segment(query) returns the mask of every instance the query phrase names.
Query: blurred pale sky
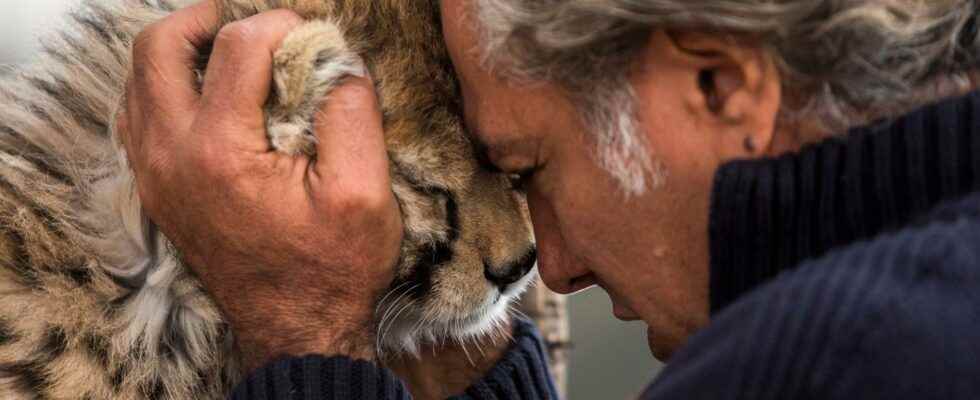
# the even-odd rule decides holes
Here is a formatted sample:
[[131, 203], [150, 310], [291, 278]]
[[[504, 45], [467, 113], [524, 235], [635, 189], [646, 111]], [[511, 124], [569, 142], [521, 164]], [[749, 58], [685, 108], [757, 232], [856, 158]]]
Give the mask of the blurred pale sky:
[[61, 17], [70, 4], [74, 4], [78, 1], [68, 0], [0, 0], [0, 63], [22, 62], [30, 59], [32, 50], [36, 48], [37, 36], [57, 26], [62, 21]]
[[[573, 348], [570, 369], [569, 400], [587, 400], [598, 399], [621, 400], [635, 397], [660, 368], [660, 364], [651, 357], [647, 347], [645, 325], [637, 322], [626, 323], [615, 320], [611, 313], [611, 307], [608, 297], [601, 289], [594, 288], [570, 297]], [[37, 46], [37, 37], [61, 25], [63, 20], [63, 15], [72, 4], [78, 4], [80, 0], [0, 0], [0, 64], [10, 63], [19, 64], [29, 63]]]

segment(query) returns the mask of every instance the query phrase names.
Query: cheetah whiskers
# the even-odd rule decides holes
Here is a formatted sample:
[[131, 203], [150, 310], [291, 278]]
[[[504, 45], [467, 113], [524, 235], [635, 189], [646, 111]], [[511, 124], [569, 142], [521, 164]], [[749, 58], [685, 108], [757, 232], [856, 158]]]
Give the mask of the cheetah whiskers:
[[[470, 365], [475, 367], [476, 365], [468, 351], [466, 345], [466, 337], [457, 337], [456, 340], [465, 354], [468, 361]], [[461, 321], [457, 320], [456, 319], [455, 324], [461, 326]]]
[[382, 338], [387, 335], [390, 331], [391, 327], [397, 322], [399, 316], [407, 309], [416, 303], [416, 302], [413, 298], [400, 307], [396, 313], [390, 318], [388, 322], [388, 326], [381, 332], [383, 332], [381, 336]]
[[529, 320], [533, 320], [528, 315], [520, 310], [517, 306], [513, 304], [509, 304], [508, 307], [508, 312], [513, 316], [526, 319]]
[[[385, 337], [391, 326], [395, 321], [400, 313], [416, 302], [413, 300], [403, 304], [401, 303], [402, 299], [418, 287], [418, 283], [405, 287], [411, 282], [404, 282], [393, 289], [379, 301], [376, 311], [384, 309], [379, 320], [377, 330], [376, 347], [380, 357], [384, 351], [383, 345]], [[391, 302], [386, 304], [384, 301], [394, 293], [401, 292], [395, 296]]]
[[379, 310], [385, 305], [385, 301], [394, 293], [398, 292], [402, 288], [410, 283], [410, 281], [405, 281], [394, 288], [390, 290], [378, 301], [376, 306], [375, 313], [378, 314]]

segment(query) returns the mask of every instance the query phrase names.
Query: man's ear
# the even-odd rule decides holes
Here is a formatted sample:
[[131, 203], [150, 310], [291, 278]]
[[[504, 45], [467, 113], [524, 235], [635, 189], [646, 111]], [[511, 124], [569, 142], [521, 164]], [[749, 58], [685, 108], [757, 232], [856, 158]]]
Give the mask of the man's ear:
[[673, 77], [683, 94], [684, 107], [695, 121], [695, 126], [707, 133], [719, 136], [710, 139], [717, 145], [716, 151], [723, 159], [762, 155], [770, 152], [776, 127], [776, 120], [781, 102], [781, 85], [780, 74], [769, 54], [762, 48], [748, 41], [730, 35], [681, 31], [661, 31], [653, 32], [651, 39], [652, 51], [647, 51], [645, 57], [667, 57], [659, 62], [671, 63], [674, 73], [681, 72]]

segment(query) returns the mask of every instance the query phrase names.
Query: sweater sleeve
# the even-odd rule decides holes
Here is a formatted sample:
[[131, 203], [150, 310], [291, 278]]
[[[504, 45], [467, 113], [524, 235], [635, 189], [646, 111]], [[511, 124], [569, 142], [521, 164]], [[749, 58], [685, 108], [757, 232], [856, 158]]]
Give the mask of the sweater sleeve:
[[805, 264], [756, 289], [714, 316], [710, 325], [691, 338], [644, 395], [643, 399], [786, 399], [809, 398], [836, 399], [882, 399], [905, 398], [930, 399], [980, 399], [980, 335], [980, 248], [975, 241], [980, 235], [980, 222], [960, 214], [960, 218], [949, 218], [845, 248]]
[[[309, 400], [332, 399], [383, 399], [400, 400], [412, 399], [404, 384], [392, 372], [373, 363], [339, 356], [308, 355], [304, 357], [286, 358], [270, 363], [255, 371], [236, 387], [230, 398], [234, 400]], [[548, 370], [548, 365], [541, 338], [533, 324], [524, 320], [516, 320], [514, 326], [514, 341], [510, 349], [485, 377], [470, 387], [465, 393], [453, 398], [463, 400], [504, 399], [557, 399], [556, 391]]]
[[235, 388], [230, 398], [234, 400], [308, 400], [333, 399], [386, 399], [399, 400], [411, 398], [402, 382], [389, 371], [369, 362], [340, 356], [328, 357], [317, 355], [309, 355], [302, 357], [284, 358], [266, 365], [253, 372]]
[[540, 334], [532, 323], [523, 319], [516, 319], [514, 326], [514, 341], [511, 348], [483, 379], [475, 383], [462, 395], [453, 397], [454, 400], [471, 400], [512, 399], [543, 400], [558, 399], [557, 392], [548, 367], [548, 360]]

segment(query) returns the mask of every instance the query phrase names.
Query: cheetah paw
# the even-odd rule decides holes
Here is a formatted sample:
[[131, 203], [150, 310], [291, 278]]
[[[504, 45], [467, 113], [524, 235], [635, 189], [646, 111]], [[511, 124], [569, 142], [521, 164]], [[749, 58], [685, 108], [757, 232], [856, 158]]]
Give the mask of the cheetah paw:
[[316, 138], [313, 131], [314, 117], [331, 90], [342, 83], [347, 76], [366, 76], [366, 70], [360, 57], [350, 50], [339, 28], [333, 23], [321, 20], [305, 23], [288, 34], [273, 58], [273, 93], [266, 107], [266, 127], [272, 148], [285, 154], [315, 156]]

